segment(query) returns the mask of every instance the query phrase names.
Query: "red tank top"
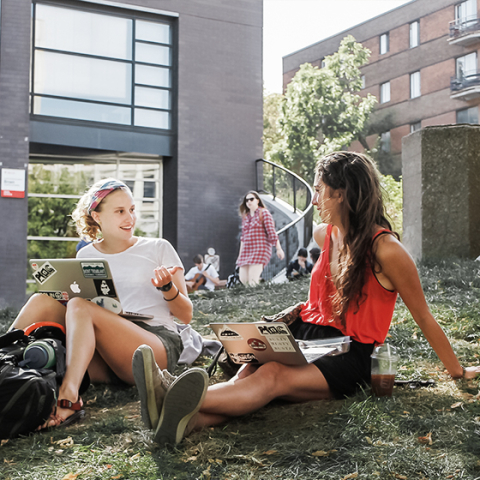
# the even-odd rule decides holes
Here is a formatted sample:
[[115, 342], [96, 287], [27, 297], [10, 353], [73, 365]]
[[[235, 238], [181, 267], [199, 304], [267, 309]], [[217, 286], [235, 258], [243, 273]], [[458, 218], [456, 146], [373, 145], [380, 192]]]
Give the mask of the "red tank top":
[[[383, 343], [389, 330], [397, 297], [397, 292], [385, 289], [378, 281], [373, 272], [372, 268], [367, 267], [366, 281], [362, 291], [366, 298], [358, 308], [355, 301], [351, 302], [346, 314], [345, 328], [340, 321], [335, 320], [332, 313], [331, 300], [336, 291], [332, 278], [330, 267], [330, 252], [332, 225], [328, 225], [327, 232], [321, 255], [313, 268], [308, 301], [301, 311], [301, 317], [304, 322], [335, 327], [344, 334], [361, 343]], [[385, 229], [377, 232], [374, 236], [372, 242], [380, 233], [390, 231]]]

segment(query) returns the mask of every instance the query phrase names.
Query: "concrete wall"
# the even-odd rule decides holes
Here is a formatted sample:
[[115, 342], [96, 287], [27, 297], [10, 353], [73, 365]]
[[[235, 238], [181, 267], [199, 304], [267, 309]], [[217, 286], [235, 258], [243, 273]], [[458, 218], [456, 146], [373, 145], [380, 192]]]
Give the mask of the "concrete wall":
[[475, 258], [480, 255], [480, 167], [480, 158], [478, 154], [480, 147], [480, 127], [467, 125], [429, 127], [404, 137], [402, 159], [403, 163], [404, 215], [403, 223], [404, 229], [403, 243], [415, 259], [441, 259], [453, 257]]

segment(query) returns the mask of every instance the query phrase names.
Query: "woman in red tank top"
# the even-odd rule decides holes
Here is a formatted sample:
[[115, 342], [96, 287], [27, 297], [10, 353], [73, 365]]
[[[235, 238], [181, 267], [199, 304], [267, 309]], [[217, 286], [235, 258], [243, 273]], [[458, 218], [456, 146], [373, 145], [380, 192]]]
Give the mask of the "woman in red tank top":
[[313, 270], [308, 301], [302, 309], [301, 318], [290, 327], [295, 336], [302, 339], [348, 335], [352, 338], [349, 352], [339, 356], [323, 357], [314, 363], [302, 366], [289, 366], [274, 362], [267, 363], [257, 367], [249, 365], [240, 371], [235, 380], [210, 386], [205, 395], [203, 383], [193, 386], [194, 373], [192, 373], [192, 393], [196, 388], [198, 402], [181, 404], [168, 401], [169, 397], [179, 398], [172, 390], [181, 388], [181, 382], [171, 385], [164, 399], [156, 399], [161, 418], [170, 419], [176, 414], [179, 422], [160, 421], [154, 437], [161, 441], [179, 442], [187, 431], [221, 423], [232, 417], [251, 413], [278, 397], [295, 402], [326, 399], [353, 394], [361, 385], [370, 383], [370, 356], [375, 344], [384, 340], [389, 328], [398, 293], [452, 378], [474, 378], [480, 371], [480, 367], [463, 368], [458, 361], [447, 338], [428, 308], [414, 262], [393, 232], [385, 216], [378, 172], [374, 164], [367, 156], [351, 152], [335, 152], [321, 159], [317, 167], [313, 203], [325, 223], [315, 229], [314, 238], [323, 251]]

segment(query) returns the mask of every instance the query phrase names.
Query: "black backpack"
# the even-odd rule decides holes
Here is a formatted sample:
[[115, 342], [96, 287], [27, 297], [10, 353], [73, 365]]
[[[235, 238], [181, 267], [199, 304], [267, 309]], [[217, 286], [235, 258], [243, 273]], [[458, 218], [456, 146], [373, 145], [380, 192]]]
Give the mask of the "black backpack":
[[[48, 419], [56, 402], [58, 388], [61, 384], [65, 373], [65, 335], [61, 327], [50, 324], [34, 328], [27, 336], [23, 330], [13, 330], [0, 337], [0, 439], [12, 438], [34, 431]], [[29, 368], [38, 358], [28, 360], [28, 355], [24, 356], [26, 350], [30, 346], [30, 352], [34, 352], [38, 344], [33, 343], [40, 340], [47, 343], [52, 347], [48, 351], [54, 350], [54, 364], [46, 368]], [[82, 384], [81, 393], [88, 387], [89, 382], [87, 374]]]

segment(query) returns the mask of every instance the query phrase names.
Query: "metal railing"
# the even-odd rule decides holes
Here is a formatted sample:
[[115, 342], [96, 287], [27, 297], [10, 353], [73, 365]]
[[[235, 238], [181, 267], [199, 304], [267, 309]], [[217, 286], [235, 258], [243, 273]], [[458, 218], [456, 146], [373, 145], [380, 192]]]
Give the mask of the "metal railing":
[[464, 74], [451, 77], [450, 88], [452, 92], [456, 92], [474, 86], [480, 85], [480, 72], [477, 70], [473, 71], [469, 71]]
[[449, 23], [449, 33], [450, 39], [456, 39], [466, 35], [480, 31], [480, 19], [473, 17], [464, 18], [455, 20]]
[[[288, 265], [300, 247], [307, 247], [312, 237], [313, 223], [313, 206], [311, 202], [313, 197], [313, 191], [309, 184], [296, 174], [282, 166], [261, 158], [256, 160], [256, 192], [272, 195], [273, 201], [282, 202], [282, 208], [288, 208], [295, 218], [289, 221], [285, 220], [280, 228], [276, 220], [277, 234], [285, 254], [284, 260], [279, 260], [274, 252], [269, 263], [265, 268], [262, 274], [263, 280], [270, 280]], [[300, 221], [304, 224], [299, 226]]]

